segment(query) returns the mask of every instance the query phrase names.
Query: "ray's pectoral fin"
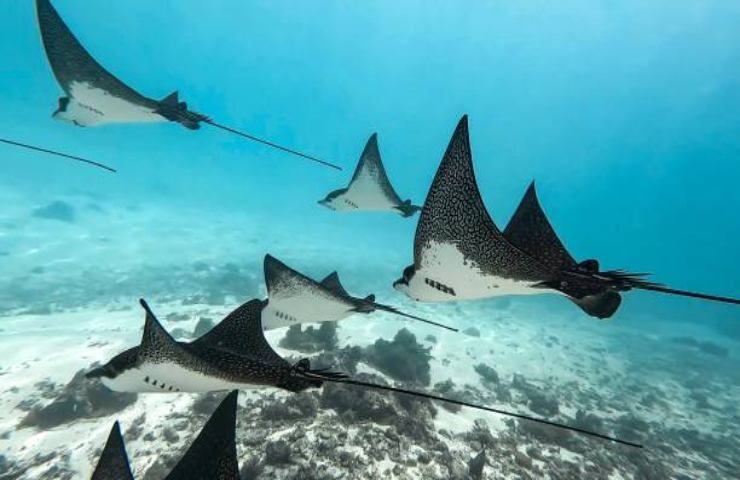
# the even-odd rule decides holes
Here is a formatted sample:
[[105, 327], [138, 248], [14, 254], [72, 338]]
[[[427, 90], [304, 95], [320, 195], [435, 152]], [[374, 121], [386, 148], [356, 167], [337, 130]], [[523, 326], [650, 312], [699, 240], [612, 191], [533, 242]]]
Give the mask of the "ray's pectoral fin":
[[[140, 365], [151, 364], [160, 364], [171, 363], [183, 365], [193, 365], [198, 363], [191, 352], [187, 351], [165, 330], [149, 307], [145, 300], [140, 299], [140, 303], [146, 312], [145, 324], [141, 342], [138, 350], [136, 362]], [[166, 389], [167, 385], [160, 382], [158, 386], [162, 389]]]
[[591, 295], [587, 295], [581, 298], [569, 297], [574, 303], [590, 316], [602, 319], [610, 318], [614, 314], [621, 304], [621, 295], [613, 291], [606, 291], [601, 293]]
[[239, 479], [239, 473], [235, 437], [237, 402], [238, 391], [234, 390], [227, 395], [214, 412], [182, 458], [164, 480], [180, 480], [200, 478]]
[[[600, 285], [589, 282], [579, 282], [574, 279], [567, 280], [556, 280], [547, 282], [543, 282], [534, 286], [536, 287], [553, 289], [565, 294], [569, 299], [590, 316], [602, 319], [610, 318], [617, 310], [621, 303], [621, 295], [616, 291]], [[594, 262], [599, 263], [594, 260], [586, 262]]]
[[130, 480], [134, 479], [131, 470], [123, 439], [121, 434], [119, 422], [115, 421], [111, 430], [95, 469], [90, 480], [107, 480], [111, 479]]

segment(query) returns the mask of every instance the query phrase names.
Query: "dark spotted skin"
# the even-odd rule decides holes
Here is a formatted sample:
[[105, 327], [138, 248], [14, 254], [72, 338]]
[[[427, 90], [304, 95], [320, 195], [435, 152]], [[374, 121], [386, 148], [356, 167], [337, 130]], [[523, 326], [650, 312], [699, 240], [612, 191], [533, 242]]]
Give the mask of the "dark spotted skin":
[[[271, 348], [264, 337], [260, 317], [265, 301], [253, 300], [243, 305], [230, 314], [218, 325], [204, 336], [190, 343], [175, 341], [164, 329], [143, 300], [142, 303], [147, 312], [145, 327], [140, 346], [124, 351], [105, 365], [86, 374], [89, 378], [102, 377], [113, 378], [125, 370], [136, 367], [144, 363], [158, 363], [173, 362], [189, 370], [231, 382], [278, 387], [294, 392], [321, 385], [320, 381], [294, 377], [294, 368]], [[141, 379], [166, 391], [171, 391], [165, 379]]]
[[557, 271], [576, 267], [577, 263], [566, 249], [552, 227], [540, 205], [537, 196], [534, 183], [532, 181], [517, 209], [503, 232], [504, 237], [514, 245], [528, 254], [535, 257], [542, 263], [551, 269]]
[[[164, 480], [239, 480], [239, 471], [235, 441], [237, 399], [238, 391], [231, 391], [216, 409], [186, 452]], [[90, 480], [133, 480], [123, 440], [121, 436], [119, 424], [115, 422], [94, 472]]]
[[440, 243], [455, 244], [466, 260], [474, 263], [485, 274], [517, 280], [542, 281], [552, 279], [557, 273], [508, 242], [488, 214], [480, 195], [474, 174], [469, 140], [467, 116], [463, 116], [454, 133], [428, 193], [416, 231], [414, 247], [414, 264], [417, 270], [421, 267], [422, 254], [432, 241]]
[[[108, 71], [90, 55], [69, 29], [49, 0], [36, 0], [37, 15], [43, 43], [51, 68], [59, 84], [68, 96], [72, 96], [71, 85], [76, 82], [89, 84], [129, 103], [155, 111], [168, 120], [177, 122], [190, 129], [199, 129], [199, 121], [206, 121], [207, 117], [188, 110], [186, 103], [177, 101], [177, 95], [173, 94], [163, 101], [159, 101], [144, 96], [124, 83]], [[62, 96], [59, 100], [59, 111], [65, 111], [70, 99]], [[103, 116], [105, 115], [92, 105], [79, 104], [84, 108], [94, 111]]]
[[67, 95], [71, 95], [70, 87], [73, 82], [87, 83], [126, 101], [152, 109], [156, 109], [158, 104], [155, 100], [143, 96], [126, 85], [109, 72], [90, 55], [69, 29], [49, 0], [37, 0], [36, 5], [39, 24], [43, 42], [52, 70], [60, 85]]
[[111, 430], [95, 469], [90, 480], [133, 480], [133, 477], [121, 433], [119, 424], [116, 420]]
[[237, 401], [237, 391], [232, 391], [221, 403], [214, 412], [182, 458], [164, 480], [239, 480], [239, 471], [235, 441], [235, 436]]
[[[534, 182], [532, 182], [504, 231], [504, 236], [514, 245], [550, 268], [560, 272], [557, 278], [548, 282], [544, 282], [543, 286], [563, 292], [575, 303], [591, 316], [602, 318], [608, 318], [615, 312], [621, 303], [621, 295], [615, 291], [611, 291], [607, 283], [590, 274], [598, 274], [599, 266], [598, 261], [590, 260], [579, 264], [569, 253], [553, 229], [540, 204], [537, 196]], [[567, 271], [583, 272], [577, 277], [562, 274]]]

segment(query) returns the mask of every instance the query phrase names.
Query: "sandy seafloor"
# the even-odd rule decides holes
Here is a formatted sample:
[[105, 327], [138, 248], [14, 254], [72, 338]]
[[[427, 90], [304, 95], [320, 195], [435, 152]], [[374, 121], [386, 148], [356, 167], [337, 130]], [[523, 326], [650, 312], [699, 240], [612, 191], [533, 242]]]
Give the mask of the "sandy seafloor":
[[[464, 408], [455, 413], [425, 401], [404, 401], [387, 394], [364, 394], [355, 387], [326, 387], [296, 395], [272, 389], [240, 393], [236, 444], [244, 478], [529, 478], [648, 479], [740, 478], [740, 377], [737, 342], [697, 324], [666, 325], [641, 318], [606, 322], [592, 320], [560, 298], [499, 300], [449, 305], [413, 304], [389, 286], [411, 258], [379, 250], [372, 240], [345, 242], [331, 215], [316, 227], [337, 240], [332, 245], [281, 231], [266, 218], [140, 206], [117, 207], [81, 194], [59, 198], [55, 208], [8, 189], [1, 192], [0, 271], [0, 479], [88, 478], [114, 419], [120, 420], [136, 479], [161, 479], [203, 425], [221, 395], [151, 394], [118, 397], [78, 377], [67, 387], [78, 372], [138, 343], [144, 318], [136, 299], [145, 296], [167, 329], [186, 341], [201, 317], [218, 320], [242, 302], [265, 295], [261, 265], [263, 255], [268, 252], [317, 278], [336, 268], [352, 294], [377, 293], [379, 300], [473, 332], [457, 334], [379, 313], [352, 317], [337, 324], [338, 344], [319, 341], [313, 347], [287, 348], [278, 345], [286, 330], [269, 331], [267, 337], [279, 353], [294, 358], [311, 357], [315, 366], [331, 366], [395, 383], [390, 366], [377, 361], [369, 347], [381, 338], [391, 341], [402, 327], [414, 335], [391, 345], [409, 349], [408, 364], [418, 366], [419, 376], [399, 383], [416, 388], [433, 389], [483, 404], [550, 418], [645, 443], [642, 451]], [[484, 449], [486, 453], [482, 477], [469, 464]], [[429, 383], [423, 378], [428, 360]]]

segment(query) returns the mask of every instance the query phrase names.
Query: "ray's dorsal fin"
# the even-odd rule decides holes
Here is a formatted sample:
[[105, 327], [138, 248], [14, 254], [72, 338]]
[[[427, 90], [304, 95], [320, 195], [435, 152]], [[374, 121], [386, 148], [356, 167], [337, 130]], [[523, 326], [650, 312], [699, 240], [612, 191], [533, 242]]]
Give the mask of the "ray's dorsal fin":
[[510, 243], [496, 225], [484, 205], [474, 173], [468, 127], [468, 118], [465, 114], [458, 123], [427, 195], [417, 227], [414, 244], [414, 264], [418, 269], [422, 266], [426, 249], [433, 243], [452, 244], [458, 248], [466, 260], [473, 263], [484, 272], [494, 272], [498, 275], [509, 278], [543, 280], [551, 274], [537, 261]]
[[179, 103], [179, 91], [175, 91], [163, 98], [160, 102], [162, 104], [170, 106], [177, 106]]
[[558, 270], [575, 267], [576, 262], [566, 249], [552, 227], [539, 203], [534, 182], [532, 182], [528, 188], [516, 211], [510, 220], [503, 233], [506, 239], [514, 245], [552, 269]]
[[70, 86], [75, 82], [85, 83], [133, 103], [152, 107], [156, 106], [156, 102], [135, 91], [109, 72], [92, 57], [69, 29], [63, 20], [49, 0], [37, 0], [36, 5], [38, 20], [45, 51], [53, 72], [64, 91], [69, 95], [71, 94]]
[[334, 271], [328, 275], [320, 282], [323, 286], [343, 296], [350, 296], [346, 290], [341, 283], [337, 272]]
[[164, 480], [220, 479], [218, 480], [239, 480], [239, 474], [235, 438], [237, 399], [238, 392], [234, 390], [221, 402], [182, 458]]
[[132, 474], [123, 439], [121, 434], [119, 422], [115, 421], [111, 429], [104, 448], [99, 459], [96, 467], [91, 477], [91, 480], [133, 480], [134, 478]]
[[255, 299], [245, 303], [233, 311], [207, 333], [195, 340], [192, 344], [198, 346], [205, 345], [210, 347], [228, 350], [234, 353], [275, 365], [288, 365], [287, 361], [274, 351], [265, 338], [261, 320], [262, 311], [267, 302]]

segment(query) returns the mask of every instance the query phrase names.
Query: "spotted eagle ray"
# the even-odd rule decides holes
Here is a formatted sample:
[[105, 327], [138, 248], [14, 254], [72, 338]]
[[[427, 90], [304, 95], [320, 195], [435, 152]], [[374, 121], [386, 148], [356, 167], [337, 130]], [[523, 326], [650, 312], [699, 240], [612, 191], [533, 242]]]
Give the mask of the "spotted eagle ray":
[[393, 307], [377, 303], [373, 294], [363, 298], [353, 297], [343, 287], [335, 270], [320, 282], [314, 280], [295, 270], [268, 254], [264, 260], [265, 281], [268, 292], [268, 301], [262, 321], [266, 330], [297, 324], [341, 320], [355, 313], [369, 314], [377, 310], [383, 311], [444, 328], [453, 331], [458, 329], [402, 312]]
[[740, 303], [737, 299], [672, 289], [644, 280], [645, 274], [613, 270], [601, 271], [597, 260], [575, 261], [558, 238], [539, 204], [533, 183], [529, 188], [516, 212], [503, 233], [498, 229], [484, 206], [474, 174], [469, 138], [467, 116], [463, 116], [454, 133], [428, 193], [417, 227], [414, 245], [414, 263], [404, 270], [402, 278], [393, 283], [395, 288], [418, 301], [439, 302], [483, 298], [505, 295], [524, 295], [554, 292], [567, 296], [590, 316], [607, 318], [613, 315], [621, 303], [621, 293], [632, 289], [642, 289], [736, 304]]
[[68, 154], [57, 151], [27, 144], [8, 139], [0, 138], [0, 143], [8, 144], [9, 145], [36, 151], [72, 160], [96, 167], [115, 173], [116, 170], [104, 164], [97, 162], [73, 155]]
[[292, 365], [275, 352], [265, 338], [262, 325], [262, 317], [267, 301], [252, 300], [239, 307], [206, 334], [190, 343], [178, 342], [165, 331], [143, 298], [140, 302], [146, 313], [144, 330], [140, 345], [123, 352], [104, 365], [87, 372], [87, 378], [98, 378], [111, 390], [122, 392], [196, 392], [277, 387], [292, 392], [298, 392], [311, 388], [320, 388], [324, 382], [340, 383], [371, 389], [403, 394], [495, 413], [570, 431], [638, 448], [642, 445], [583, 429], [535, 417], [407, 389], [355, 380], [345, 374], [324, 369], [312, 369], [309, 360], [304, 358]]
[[[186, 452], [164, 480], [209, 480], [213, 479], [228, 480], [239, 480], [239, 474], [235, 438], [237, 399], [238, 392], [235, 390], [228, 394], [216, 409]], [[91, 480], [134, 480], [118, 422], [115, 422], [112, 428]]]
[[377, 134], [373, 133], [367, 142], [349, 185], [345, 188], [334, 190], [318, 203], [334, 211], [383, 211], [397, 213], [404, 217], [410, 217], [422, 208], [412, 204], [410, 200], [402, 201], [391, 184], [382, 162], [377, 141]]
[[59, 99], [53, 118], [79, 126], [93, 126], [114, 123], [146, 123], [172, 121], [192, 130], [199, 129], [201, 122], [286, 152], [338, 170], [343, 168], [326, 161], [271, 142], [220, 124], [205, 115], [189, 110], [186, 103], [180, 101], [177, 90], [161, 100], [146, 97], [127, 85], [107, 70], [90, 55], [70, 30], [49, 0], [36, 0], [38, 20], [43, 43], [51, 68], [65, 95]]

